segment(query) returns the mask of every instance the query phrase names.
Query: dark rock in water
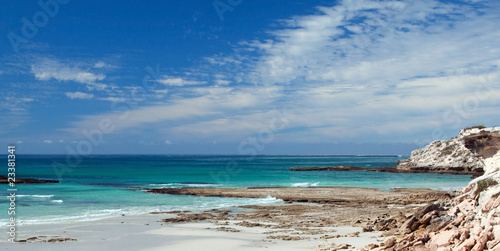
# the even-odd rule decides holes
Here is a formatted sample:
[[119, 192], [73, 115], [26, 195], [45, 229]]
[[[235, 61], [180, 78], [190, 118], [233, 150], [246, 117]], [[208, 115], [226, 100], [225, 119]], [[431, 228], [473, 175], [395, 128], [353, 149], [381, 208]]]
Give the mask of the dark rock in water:
[[78, 240], [71, 238], [55, 238], [47, 240], [47, 242], [53, 243], [58, 242], [76, 241]]
[[[55, 180], [51, 180], [35, 179], [27, 178], [29, 179], [24, 179], [16, 178], [15, 183], [16, 184], [30, 184], [49, 183], [59, 183], [59, 181]], [[8, 184], [9, 182], [8, 178], [5, 176], [0, 175], [0, 184]]]
[[428, 173], [451, 174], [456, 174], [471, 175], [475, 177], [482, 175], [484, 171], [480, 168], [474, 169], [466, 169], [462, 167], [437, 166], [410, 166], [407, 164], [402, 164], [397, 166], [391, 167], [367, 168], [362, 167], [346, 166], [317, 167], [298, 167], [290, 168], [290, 171], [354, 171], [377, 172], [400, 173]]
[[51, 243], [66, 242], [73, 241], [77, 241], [77, 239], [65, 237], [55, 236], [36, 236], [34, 237], [30, 237], [26, 239], [15, 240], [17, 241], [15, 242], [22, 243], [47, 243], [47, 242]]

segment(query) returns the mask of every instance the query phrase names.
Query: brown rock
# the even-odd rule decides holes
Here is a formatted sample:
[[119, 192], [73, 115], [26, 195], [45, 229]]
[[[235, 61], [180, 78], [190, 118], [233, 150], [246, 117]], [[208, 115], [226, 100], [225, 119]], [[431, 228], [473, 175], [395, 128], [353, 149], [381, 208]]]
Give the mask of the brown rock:
[[449, 222], [444, 220], [438, 219], [435, 219], [431, 220], [430, 224], [427, 228], [427, 231], [430, 232], [436, 232], [448, 226], [449, 224]]
[[297, 241], [306, 239], [310, 239], [308, 238], [299, 236], [283, 235], [278, 235], [274, 236], [268, 236], [265, 238], [270, 239], [278, 239], [286, 241]]
[[337, 249], [341, 250], [344, 249], [348, 249], [352, 246], [348, 244], [341, 244], [337, 246]]
[[362, 249], [368, 250], [371, 250], [379, 247], [379, 245], [375, 244], [370, 244], [366, 246]]
[[320, 239], [326, 239], [339, 238], [342, 236], [340, 235], [323, 235], [325, 236], [321, 236]]
[[169, 218], [160, 220], [160, 222], [176, 223], [187, 222], [194, 222], [208, 220], [216, 219], [219, 220], [223, 220], [226, 218], [222, 217], [217, 217], [210, 213], [200, 213], [198, 214], [180, 214], [175, 218]]
[[400, 228], [400, 232], [406, 234], [408, 234], [418, 229], [419, 224], [417, 218], [414, 216], [413, 216], [405, 222]]
[[420, 241], [417, 241], [410, 244], [415, 247], [416, 246], [422, 246], [425, 244], [423, 242], [419, 240]]
[[488, 249], [498, 251], [496, 250], [500, 250], [500, 239], [495, 239], [495, 240], [488, 242], [487, 245]]
[[467, 215], [463, 214], [461, 215], [450, 224], [456, 226], [457, 226], [457, 227], [464, 222], [464, 221], [466, 217], [466, 216]]
[[359, 237], [360, 232], [353, 232], [355, 233], [350, 233], [346, 235], [349, 237]]
[[492, 207], [492, 208], [496, 208], [500, 207], [500, 196], [498, 197], [497, 197]]
[[51, 238], [53, 239], [49, 239], [47, 242], [55, 243], [56, 242], [60, 242], [73, 241], [77, 241], [76, 239], [70, 238]]
[[215, 230], [219, 231], [228, 232], [239, 232], [241, 231], [234, 228], [228, 227], [219, 227]]
[[424, 227], [428, 225], [433, 218], [434, 216], [435, 218], [436, 212], [434, 211], [430, 212], [429, 212], [423, 216], [422, 217], [418, 222], [419, 224], [424, 226]]
[[477, 242], [473, 239], [472, 238], [465, 240], [463, 243], [453, 250], [460, 251], [470, 251], [475, 244]]
[[430, 212], [435, 211], [439, 209], [440, 209], [440, 205], [436, 203], [432, 203], [434, 204], [429, 204], [426, 206], [425, 206], [419, 210], [413, 215], [418, 219], [422, 218], [424, 215]]
[[470, 211], [474, 208], [474, 201], [470, 199], [467, 199], [461, 202], [461, 203], [457, 205], [457, 207], [460, 211], [460, 212], [464, 213], [464, 214], [469, 212]]
[[462, 233], [460, 237], [460, 240], [463, 241], [464, 241], [470, 237], [469, 230], [467, 229], [465, 229]]
[[413, 243], [421, 242], [425, 244], [426, 243], [430, 240], [429, 234], [427, 233], [425, 233], [415, 237]]
[[363, 227], [362, 231], [365, 232], [373, 232], [374, 230], [375, 229], [371, 226], [365, 226], [367, 227]]
[[442, 231], [435, 235], [431, 237], [431, 241], [430, 246], [431, 249], [436, 249], [442, 247], [446, 247], [450, 245], [451, 238], [455, 233], [455, 231], [451, 230], [445, 230], [447, 231]]
[[484, 250], [488, 241], [489, 237], [487, 233], [485, 232], [484, 231], [478, 239], [477, 239], [476, 243], [472, 249], [471, 251], [480, 251]]
[[496, 196], [492, 196], [490, 195], [485, 201], [483, 204], [482, 211], [484, 213], [486, 213], [490, 211], [491, 208], [492, 210], [494, 203], [495, 205], [495, 199], [498, 199], [494, 197]]
[[393, 237], [384, 242], [383, 246], [386, 248], [390, 248], [394, 246], [396, 243], [396, 239], [397, 238]]

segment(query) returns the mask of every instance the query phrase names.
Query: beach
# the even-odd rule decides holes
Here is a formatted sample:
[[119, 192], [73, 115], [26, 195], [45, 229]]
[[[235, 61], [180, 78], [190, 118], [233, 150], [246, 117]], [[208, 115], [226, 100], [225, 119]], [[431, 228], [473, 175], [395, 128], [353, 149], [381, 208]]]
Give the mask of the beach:
[[429, 202], [448, 200], [451, 196], [448, 192], [425, 189], [397, 189], [393, 191], [382, 191], [377, 189], [337, 187], [316, 188], [259, 188], [239, 189], [223, 188], [176, 189], [195, 196], [237, 196], [242, 197], [275, 196], [279, 202], [269, 205], [253, 205], [197, 211], [156, 211], [138, 215], [123, 215], [96, 221], [69, 223], [29, 225], [19, 227], [17, 243], [1, 245], [3, 250], [85, 250], [105, 248], [109, 250], [254, 250], [262, 249], [275, 250], [330, 250], [338, 245], [358, 250], [370, 244], [378, 244], [385, 241], [402, 222], [394, 220], [395, 215], [410, 215]]
[[500, 251], [500, 29], [500, 1], [489, 0], [435, 1], [389, 0], [265, 1], [221, 0], [203, 1], [91, 1], [43, 0], [35, 1], [1, 1], [3, 40], [0, 44], [1, 122], [0, 139], [3, 143], [0, 188], [0, 230], [0, 250], [109, 250], [248, 251], [252, 250], [471, 251]]

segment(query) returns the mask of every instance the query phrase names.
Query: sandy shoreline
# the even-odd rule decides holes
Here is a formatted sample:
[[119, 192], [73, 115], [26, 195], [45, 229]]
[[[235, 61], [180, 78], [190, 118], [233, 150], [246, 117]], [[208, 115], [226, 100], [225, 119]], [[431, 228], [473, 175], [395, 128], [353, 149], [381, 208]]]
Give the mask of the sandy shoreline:
[[[221, 231], [223, 226], [210, 222], [205, 222], [169, 224], [158, 222], [158, 217], [151, 215], [143, 215], [139, 216], [127, 216], [91, 222], [68, 223], [62, 224], [25, 226], [19, 232], [23, 238], [30, 236], [46, 236], [50, 238], [62, 237], [67, 238], [78, 238], [73, 242], [51, 243], [28, 243], [24, 244], [18, 243], [13, 244], [1, 242], [1, 250], [183, 250], [254, 250], [258, 249], [277, 250], [315, 250], [318, 245], [327, 244], [332, 241], [320, 238], [326, 234], [319, 231], [315, 233], [301, 234], [300, 230], [293, 230], [303, 239], [296, 241], [290, 241], [279, 239], [267, 239], [266, 236], [278, 236], [290, 234], [290, 232], [285, 233], [265, 234], [274, 231], [264, 227], [248, 227], [236, 225], [239, 221], [229, 221], [230, 227], [240, 232], [226, 231]], [[362, 232], [361, 227], [332, 227], [321, 229], [332, 234], [345, 236], [336, 239], [339, 241], [360, 247], [377, 241], [376, 237], [380, 232], [362, 233], [355, 237], [346, 236], [351, 233]]]
[[[425, 204], [438, 200], [446, 200], [451, 196], [445, 192], [422, 189], [402, 189], [390, 192], [375, 189], [330, 187], [326, 188], [317, 187], [313, 188], [267, 188], [233, 189], [208, 188], [200, 189], [177, 189], [180, 194], [194, 193], [198, 196], [241, 197], [265, 197], [269, 195], [278, 198], [283, 198], [287, 203], [280, 203], [262, 206], [245, 206], [223, 210], [209, 210], [201, 212], [157, 212], [150, 214], [132, 216], [128, 215], [98, 221], [56, 224], [19, 226], [17, 240], [26, 240], [33, 243], [6, 243], [6, 239], [1, 241], [3, 250], [78, 250], [101, 249], [105, 246], [107, 250], [252, 250], [260, 249], [277, 250], [321, 250], [321, 246], [328, 250], [335, 245], [348, 244], [352, 249], [357, 250], [371, 243], [380, 243], [386, 239], [380, 235], [388, 235], [397, 225], [394, 215], [409, 215]], [[59, 243], [39, 243], [45, 240], [66, 238], [70, 240]], [[307, 201], [316, 203], [303, 203], [294, 201]]]

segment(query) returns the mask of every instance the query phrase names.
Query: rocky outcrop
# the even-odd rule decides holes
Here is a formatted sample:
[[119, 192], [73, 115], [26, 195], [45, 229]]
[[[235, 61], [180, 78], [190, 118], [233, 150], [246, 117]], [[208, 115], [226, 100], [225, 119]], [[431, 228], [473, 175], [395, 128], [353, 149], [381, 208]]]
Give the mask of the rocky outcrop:
[[53, 243], [66, 242], [70, 242], [77, 241], [77, 239], [65, 237], [57, 236], [33, 236], [35, 237], [30, 237], [26, 239], [24, 239], [16, 240], [17, 243]]
[[[16, 179], [15, 182], [15, 184], [30, 184], [49, 183], [58, 183], [60, 182], [56, 180], [52, 180], [34, 179]], [[7, 177], [0, 175], [0, 184], [8, 184], [9, 182], [9, 180], [7, 178]]]
[[451, 168], [447, 167], [435, 168], [424, 167], [414, 168], [408, 168], [404, 167], [400, 168], [398, 166], [388, 167], [367, 168], [367, 167], [341, 166], [332, 166], [330, 167], [298, 167], [290, 168], [290, 171], [352, 171], [375, 172], [402, 173], [428, 173], [430, 172], [442, 174], [469, 174], [475, 177], [481, 176], [484, 172], [483, 173], [483, 169], [465, 170], [462, 168]]
[[[488, 128], [482, 129], [475, 128], [467, 130], [462, 130], [460, 136], [451, 140], [448, 146], [455, 146], [453, 152], [467, 150], [466, 155], [461, 159], [470, 160], [464, 162], [463, 167], [476, 168], [482, 167], [486, 173], [472, 181], [462, 190], [461, 194], [449, 202], [442, 202], [430, 204], [409, 217], [404, 217], [404, 223], [396, 229], [400, 235], [388, 240], [376, 250], [500, 250], [500, 153], [498, 128]], [[435, 151], [449, 149], [438, 146], [435, 141], [425, 148], [418, 150], [412, 155], [414, 164], [428, 163], [441, 155]], [[440, 159], [445, 161], [444, 165], [457, 164], [460, 157], [456, 156], [451, 158], [445, 157]], [[440, 163], [432, 162], [434, 166]], [[424, 152], [432, 156], [425, 156]]]
[[438, 140], [431, 143], [425, 147], [413, 151], [409, 159], [400, 161], [396, 169], [406, 170], [435, 172], [452, 171], [467, 174], [476, 174], [485, 172], [486, 165], [485, 160], [495, 155], [500, 148], [500, 127], [485, 128], [477, 127], [461, 130], [459, 136], [449, 140]]
[[358, 204], [369, 203], [381, 205], [392, 204], [404, 205], [413, 204], [428, 203], [434, 201], [446, 201], [453, 197], [447, 191], [438, 191], [427, 189], [405, 189], [401, 188], [390, 191], [385, 191], [369, 188], [345, 187], [266, 187], [244, 188], [211, 188], [161, 188], [145, 189], [147, 192], [160, 194], [181, 195], [190, 195], [202, 197], [220, 197], [243, 198], [272, 198], [281, 199], [286, 202], [303, 202], [327, 204], [329, 203], [338, 204]]
[[372, 168], [348, 166], [314, 167], [295, 167], [290, 169], [290, 171], [362, 171], [379, 172], [402, 173], [429, 173], [452, 174], [466, 174], [478, 177], [485, 173], [487, 167], [492, 166], [492, 162], [498, 162], [500, 159], [497, 154], [500, 149], [500, 127], [485, 128], [479, 127], [474, 127], [461, 130], [459, 136], [449, 140], [438, 140], [431, 143], [423, 148], [412, 151], [411, 155], [409, 159], [399, 161], [396, 167], [388, 167]]

